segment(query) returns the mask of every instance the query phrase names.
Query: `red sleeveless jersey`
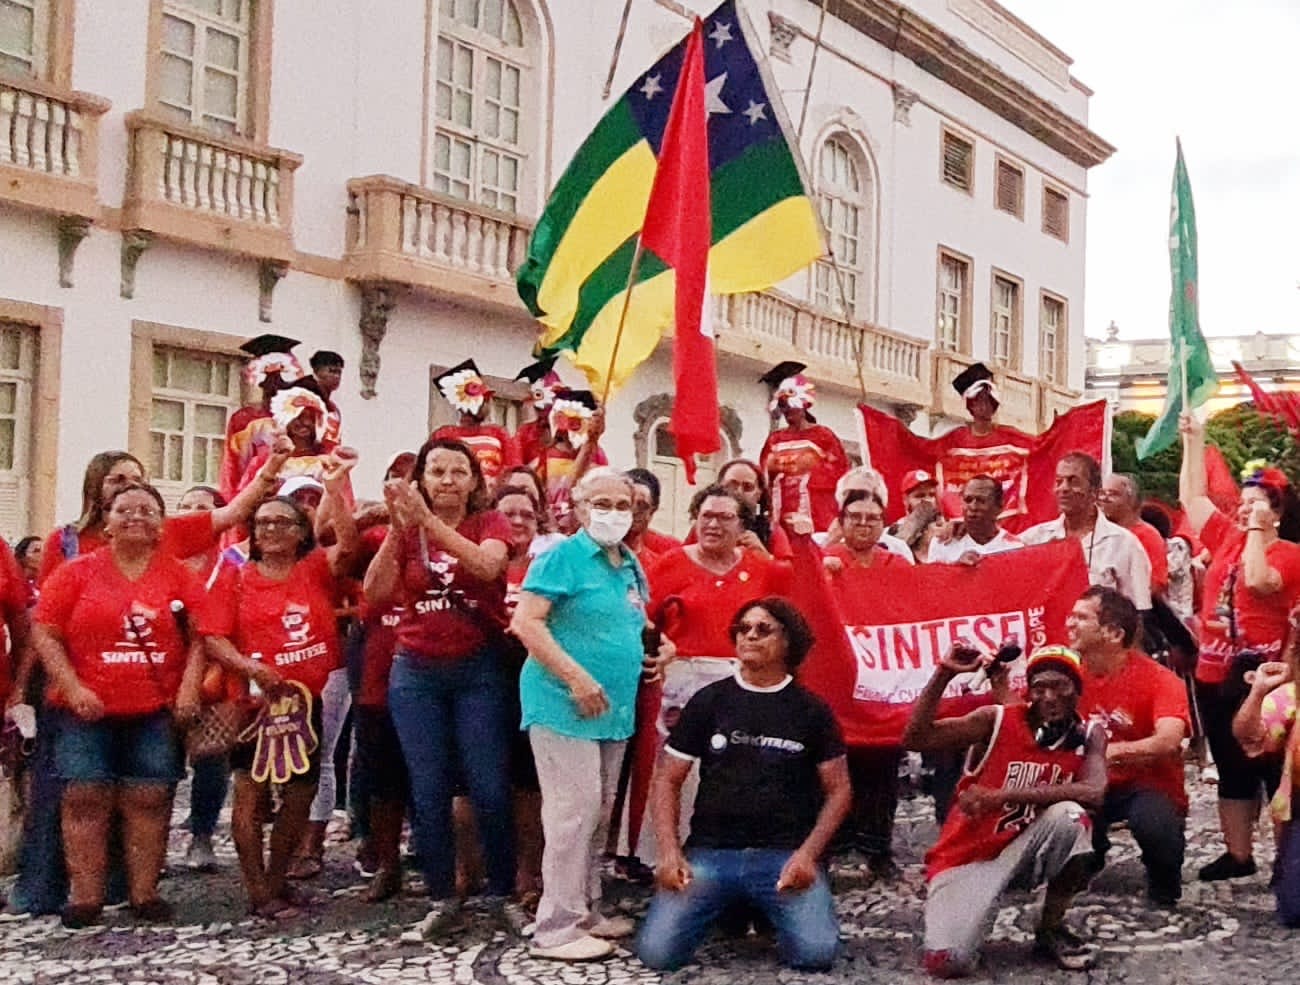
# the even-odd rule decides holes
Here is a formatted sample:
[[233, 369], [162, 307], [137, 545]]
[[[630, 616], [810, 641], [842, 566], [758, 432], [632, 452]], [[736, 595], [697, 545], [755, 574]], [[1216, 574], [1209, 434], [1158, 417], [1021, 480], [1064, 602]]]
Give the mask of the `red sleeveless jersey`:
[[[1064, 742], [1055, 748], [1044, 749], [1036, 741], [1027, 719], [1028, 705], [998, 706], [999, 713], [992, 737], [982, 761], [968, 766], [957, 788], [957, 794], [976, 784], [991, 788], [1022, 788], [1072, 782], [1082, 766], [1085, 756], [1085, 744], [1071, 745]], [[936, 843], [926, 856], [928, 880], [949, 869], [975, 862], [992, 860], [1036, 819], [1040, 808], [1034, 805], [1005, 805], [1003, 810], [974, 818], [961, 810], [954, 797], [953, 805]]]

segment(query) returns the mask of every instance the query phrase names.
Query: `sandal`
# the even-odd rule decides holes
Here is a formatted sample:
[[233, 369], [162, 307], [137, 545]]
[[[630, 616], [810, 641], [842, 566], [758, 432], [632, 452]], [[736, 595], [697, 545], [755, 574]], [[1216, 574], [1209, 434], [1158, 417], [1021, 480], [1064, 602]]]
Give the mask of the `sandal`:
[[323, 870], [323, 858], [316, 856], [308, 855], [304, 856], [297, 856], [292, 859], [286, 873], [286, 878], [294, 880], [307, 880], [315, 878], [320, 875]]
[[249, 911], [250, 915], [262, 919], [274, 921], [293, 919], [302, 915], [302, 911], [283, 899], [274, 898], [259, 905], [250, 904]]
[[61, 921], [64, 928], [71, 930], [77, 930], [96, 925], [101, 922], [103, 909], [101, 905], [91, 904], [66, 904], [61, 911]]
[[171, 923], [175, 917], [174, 909], [170, 903], [158, 897], [154, 897], [139, 904], [132, 904], [130, 908], [137, 920], [149, 923]]
[[1061, 969], [1071, 971], [1087, 970], [1095, 964], [1096, 952], [1077, 935], [1063, 926], [1051, 928], [1039, 928], [1035, 935], [1034, 951], [1038, 956], [1052, 959]]
[[373, 877], [363, 895], [363, 901], [370, 903], [378, 903], [389, 899], [399, 894], [403, 885], [401, 871], [379, 871]]

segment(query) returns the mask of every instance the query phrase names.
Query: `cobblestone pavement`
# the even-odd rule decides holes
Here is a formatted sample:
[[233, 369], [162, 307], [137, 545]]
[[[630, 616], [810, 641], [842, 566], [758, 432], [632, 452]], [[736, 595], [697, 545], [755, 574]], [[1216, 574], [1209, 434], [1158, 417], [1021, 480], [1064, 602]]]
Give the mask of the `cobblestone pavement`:
[[[612, 960], [590, 965], [562, 965], [530, 959], [526, 947], [494, 930], [484, 916], [471, 914], [463, 930], [443, 947], [399, 943], [399, 933], [423, 914], [423, 904], [410, 883], [403, 899], [367, 906], [352, 870], [353, 848], [333, 837], [325, 874], [311, 885], [320, 898], [299, 920], [276, 925], [247, 918], [232, 846], [223, 826], [217, 847], [222, 867], [215, 874], [193, 874], [180, 867], [187, 835], [174, 829], [164, 895], [177, 904], [177, 924], [166, 927], [136, 927], [127, 913], [109, 913], [106, 926], [76, 933], [62, 929], [54, 917], [0, 923], [0, 985], [124, 983], [159, 985], [340, 985], [347, 983], [436, 982], [452, 985], [524, 985], [535, 981], [569, 985], [634, 985], [661, 980], [623, 950]], [[1119, 832], [1107, 868], [1071, 911], [1070, 924], [1101, 947], [1097, 968], [1087, 973], [1066, 973], [1032, 959], [1029, 953], [1038, 900], [1026, 894], [1004, 900], [986, 955], [982, 980], [1009, 983], [1072, 982], [1211, 983], [1292, 979], [1300, 934], [1277, 927], [1266, 882], [1272, 858], [1271, 835], [1260, 835], [1259, 876], [1213, 886], [1195, 882], [1195, 870], [1220, 852], [1212, 788], [1195, 784], [1188, 833], [1187, 887], [1176, 912], [1149, 910], [1144, 901], [1142, 869], [1131, 839]], [[930, 800], [919, 797], [901, 806], [895, 845], [903, 876], [895, 882], [873, 884], [852, 860], [838, 862], [833, 869], [845, 944], [844, 955], [830, 974], [797, 974], [779, 969], [769, 945], [757, 939], [708, 942], [692, 966], [663, 979], [670, 983], [781, 985], [795, 981], [921, 983], [917, 940], [924, 897], [920, 858], [934, 836]], [[612, 888], [620, 908], [636, 916], [645, 909], [645, 894]]]

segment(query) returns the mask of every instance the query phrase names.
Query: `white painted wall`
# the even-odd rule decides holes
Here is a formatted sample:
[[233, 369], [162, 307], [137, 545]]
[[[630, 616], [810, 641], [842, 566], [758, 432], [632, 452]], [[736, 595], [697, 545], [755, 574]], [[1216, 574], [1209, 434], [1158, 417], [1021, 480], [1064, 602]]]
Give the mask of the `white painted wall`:
[[[342, 405], [346, 440], [364, 450], [359, 491], [375, 494], [377, 473], [391, 454], [422, 440], [428, 413], [428, 366], [474, 354], [485, 372], [509, 377], [529, 359], [530, 324], [407, 296], [397, 303], [383, 348], [378, 400], [361, 401], [356, 372], [360, 351], [357, 290], [341, 281], [292, 270], [275, 291], [273, 325], [257, 321], [257, 275], [253, 262], [159, 242], [139, 262], [135, 301], [118, 297], [120, 236], [103, 228], [94, 231], [77, 252], [75, 288], [57, 287], [54, 219], [0, 208], [0, 297], [54, 306], [64, 310], [62, 412], [59, 422], [38, 422], [59, 432], [58, 514], [68, 518], [76, 513], [82, 467], [94, 451], [126, 444], [131, 320], [140, 319], [245, 337], [272, 329], [303, 339], [302, 356], [322, 347], [342, 351], [348, 362]], [[1037, 290], [1046, 287], [1070, 300], [1071, 383], [1082, 387], [1086, 173], [1038, 141], [842, 23], [829, 18], [824, 39], [848, 58], [822, 51], [814, 78], [801, 147], [810, 158], [828, 131], [846, 124], [870, 155], [878, 202], [873, 316], [879, 324], [925, 339], [934, 335], [936, 251], [943, 244], [972, 257], [975, 355], [987, 355], [990, 271], [994, 265], [1024, 279], [1025, 370], [1036, 371]], [[300, 252], [335, 259], [343, 253], [347, 179], [377, 172], [420, 181], [426, 44], [425, 0], [385, 0], [383, 6], [352, 0], [276, 4], [270, 142], [306, 158], [296, 177], [295, 232]], [[548, 145], [538, 151], [537, 185], [547, 189], [607, 106], [600, 98], [622, 4], [599, 0], [519, 0], [530, 4], [553, 67], [553, 80], [538, 78], [544, 106], [553, 99]], [[120, 207], [126, 172], [126, 134], [121, 118], [144, 103], [148, 0], [78, 3], [73, 85], [113, 101], [101, 125], [100, 198], [107, 206]], [[1083, 119], [1087, 100], [1077, 85], [1062, 88], [953, 13], [949, 0], [917, 0], [913, 5], [1024, 83]], [[638, 0], [634, 6], [612, 96], [617, 97], [689, 24], [655, 0]], [[632, 463], [632, 415], [638, 401], [671, 389], [670, 359], [661, 351], [613, 403], [606, 442], [615, 463]], [[752, 366], [722, 360], [722, 399], [744, 419], [743, 453], [756, 456], [767, 430], [766, 392]], [[940, 125], [943, 120], [976, 139], [976, 194], [966, 197], [939, 181]], [[1026, 167], [1025, 221], [1018, 221], [992, 208], [994, 155], [999, 149]], [[1041, 176], [1072, 188], [1071, 243], [1062, 245], [1039, 231]], [[793, 119], [798, 120], [813, 45], [804, 38], [794, 43], [790, 62], [771, 63]], [[746, 0], [757, 34], [767, 43], [769, 10], [776, 10], [815, 32], [818, 5], [807, 0]], [[853, 395], [826, 388], [818, 417], [854, 441]], [[891, 78], [921, 94], [907, 125], [895, 121]], [[808, 277], [800, 274], [784, 287], [805, 294]], [[714, 0], [693, 0], [685, 5], [706, 13]]]

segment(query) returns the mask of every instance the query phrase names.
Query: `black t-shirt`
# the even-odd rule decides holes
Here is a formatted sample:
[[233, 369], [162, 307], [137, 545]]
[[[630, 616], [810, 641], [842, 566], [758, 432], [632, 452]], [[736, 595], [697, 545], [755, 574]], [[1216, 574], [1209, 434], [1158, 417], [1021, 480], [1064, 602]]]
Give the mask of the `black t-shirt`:
[[812, 830], [824, 798], [817, 766], [845, 754], [837, 723], [827, 705], [792, 681], [773, 691], [751, 690], [732, 677], [705, 687], [687, 703], [667, 742], [670, 752], [699, 761], [700, 780], [687, 848], [797, 848]]

